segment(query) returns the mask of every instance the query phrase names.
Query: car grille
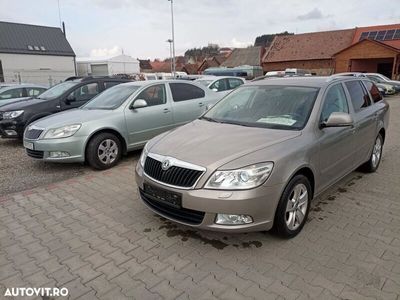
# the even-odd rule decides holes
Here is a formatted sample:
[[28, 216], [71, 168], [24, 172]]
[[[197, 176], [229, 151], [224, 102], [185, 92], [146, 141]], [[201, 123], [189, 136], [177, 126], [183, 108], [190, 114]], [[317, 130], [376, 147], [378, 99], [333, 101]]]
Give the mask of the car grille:
[[33, 150], [29, 149], [26, 149], [27, 155], [33, 158], [39, 159], [43, 159], [44, 156], [44, 152], [42, 151]]
[[172, 166], [165, 170], [162, 169], [162, 162], [148, 156], [145, 161], [144, 170], [147, 175], [152, 178], [160, 182], [175, 186], [180, 187], [188, 188], [193, 186], [202, 174], [204, 172], [200, 171], [176, 166]]
[[43, 131], [42, 129], [28, 129], [25, 134], [25, 138], [28, 139], [34, 140], [39, 138], [39, 137]]
[[201, 223], [204, 218], [205, 212], [198, 211], [184, 208], [177, 208], [160, 202], [154, 199], [149, 195], [145, 193], [141, 188], [140, 190], [140, 194], [143, 201], [151, 208], [155, 211], [165, 216], [174, 220], [193, 225], [197, 225]]

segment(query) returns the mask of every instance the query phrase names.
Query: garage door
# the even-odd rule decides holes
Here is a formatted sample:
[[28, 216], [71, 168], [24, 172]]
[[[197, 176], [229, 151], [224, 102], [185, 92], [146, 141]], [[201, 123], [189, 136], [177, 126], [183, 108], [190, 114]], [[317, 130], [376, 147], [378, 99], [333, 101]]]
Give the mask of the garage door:
[[108, 69], [107, 64], [97, 64], [95, 65], [91, 65], [91, 67], [92, 75], [99, 76], [103, 76], [108, 75]]

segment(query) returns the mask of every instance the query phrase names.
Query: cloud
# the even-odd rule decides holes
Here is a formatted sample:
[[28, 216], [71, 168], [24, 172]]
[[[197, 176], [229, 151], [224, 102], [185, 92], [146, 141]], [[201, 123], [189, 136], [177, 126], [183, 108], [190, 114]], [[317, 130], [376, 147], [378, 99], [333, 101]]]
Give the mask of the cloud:
[[233, 38], [227, 46], [229, 46], [235, 48], [244, 48], [252, 45], [252, 42], [245, 42], [241, 41], [237, 40], [239, 39]]
[[302, 15], [300, 15], [296, 18], [299, 20], [310, 20], [321, 19], [325, 17], [322, 13], [320, 9], [319, 8], [315, 8], [313, 9], [307, 13]]
[[109, 57], [116, 56], [122, 53], [122, 48], [118, 46], [114, 46], [111, 48], [102, 48], [92, 49], [90, 53], [90, 57]]

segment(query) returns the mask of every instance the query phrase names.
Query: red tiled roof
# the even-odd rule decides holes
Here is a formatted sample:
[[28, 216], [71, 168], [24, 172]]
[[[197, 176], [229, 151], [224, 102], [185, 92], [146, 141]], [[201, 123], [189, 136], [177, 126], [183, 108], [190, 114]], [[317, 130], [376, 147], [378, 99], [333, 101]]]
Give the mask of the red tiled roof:
[[171, 72], [171, 66], [170, 62], [154, 61], [152, 63], [151, 61], [152, 71], [155, 72], [164, 72], [168, 73]]
[[[390, 24], [388, 25], [380, 25], [364, 27], [358, 27], [355, 32], [352, 43], [355, 44], [359, 42], [360, 40], [361, 35], [363, 32], [384, 31], [391, 30], [400, 29], [400, 24]], [[400, 48], [400, 39], [397, 39], [393, 40], [382, 40], [378, 42], [380, 42], [391, 46], [396, 48]]]
[[355, 29], [345, 29], [347, 30], [342, 30], [319, 32], [280, 36], [276, 36], [270, 48], [264, 56], [263, 61], [267, 63], [269, 62], [292, 61], [300, 60], [323, 59], [330, 59], [332, 55], [351, 45], [354, 37]]

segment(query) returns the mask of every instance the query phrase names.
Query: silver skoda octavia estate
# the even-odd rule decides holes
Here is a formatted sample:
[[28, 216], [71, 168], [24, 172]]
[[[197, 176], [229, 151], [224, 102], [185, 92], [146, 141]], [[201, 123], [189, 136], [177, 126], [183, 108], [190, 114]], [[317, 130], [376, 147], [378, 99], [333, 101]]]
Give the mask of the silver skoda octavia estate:
[[389, 105], [382, 99], [376, 86], [367, 78], [331, 77], [298, 77], [262, 80], [243, 85], [220, 101], [200, 118], [181, 127], [155, 137], [147, 143], [136, 168], [136, 179], [142, 200], [150, 209], [168, 219], [198, 228], [232, 232], [259, 231], [273, 229], [282, 237], [293, 237], [299, 233], [305, 224], [312, 199], [343, 177], [360, 166], [371, 173], [379, 167], [389, 116]]

